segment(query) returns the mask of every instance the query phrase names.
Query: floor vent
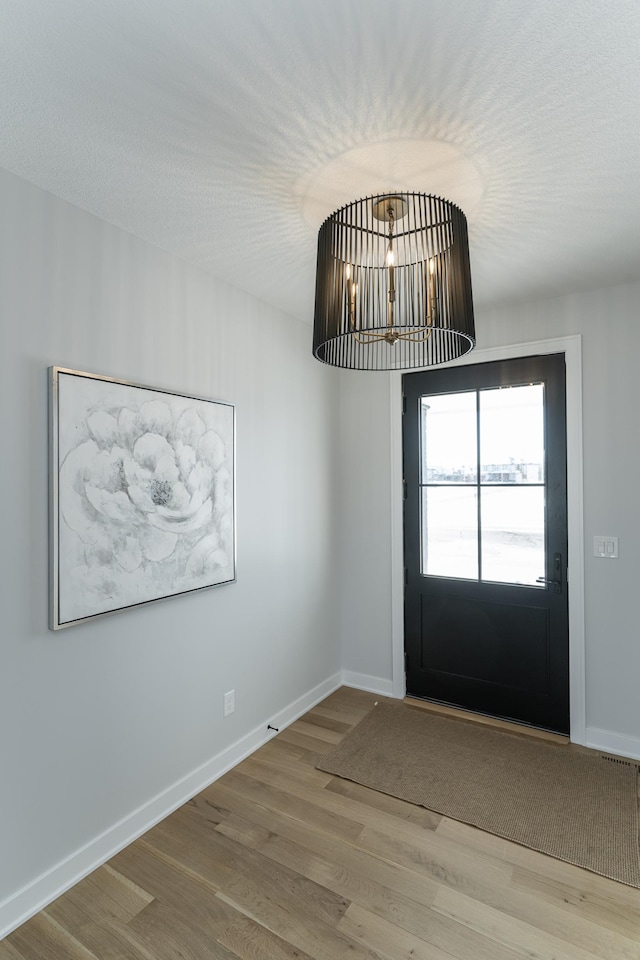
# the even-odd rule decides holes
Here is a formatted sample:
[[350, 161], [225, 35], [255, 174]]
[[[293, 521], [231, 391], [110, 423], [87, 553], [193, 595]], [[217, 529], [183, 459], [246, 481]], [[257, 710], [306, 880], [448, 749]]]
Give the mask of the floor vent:
[[601, 758], [611, 763], [622, 765], [635, 768], [636, 770], [640, 769], [639, 764], [633, 761], [601, 754]]

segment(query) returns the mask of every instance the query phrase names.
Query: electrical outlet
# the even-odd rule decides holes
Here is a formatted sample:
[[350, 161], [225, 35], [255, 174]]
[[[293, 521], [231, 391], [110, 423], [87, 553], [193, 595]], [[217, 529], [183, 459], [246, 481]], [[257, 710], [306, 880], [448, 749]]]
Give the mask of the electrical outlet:
[[231, 714], [235, 711], [235, 690], [232, 690], [224, 694], [223, 710], [223, 714], [225, 717]]

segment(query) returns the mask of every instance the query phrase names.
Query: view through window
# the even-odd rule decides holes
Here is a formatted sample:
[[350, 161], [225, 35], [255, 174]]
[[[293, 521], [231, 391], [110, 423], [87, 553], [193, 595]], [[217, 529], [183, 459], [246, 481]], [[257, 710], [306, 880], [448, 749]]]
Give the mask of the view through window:
[[545, 576], [545, 499], [544, 384], [537, 383], [421, 397], [421, 505], [422, 573], [428, 575], [538, 586], [536, 579]]

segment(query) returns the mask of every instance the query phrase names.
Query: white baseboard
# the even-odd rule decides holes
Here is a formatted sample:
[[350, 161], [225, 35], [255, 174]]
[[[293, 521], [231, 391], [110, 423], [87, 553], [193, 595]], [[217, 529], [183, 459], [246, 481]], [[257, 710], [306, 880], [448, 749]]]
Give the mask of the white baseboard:
[[587, 727], [585, 745], [590, 748], [630, 758], [636, 760], [640, 760], [640, 739], [592, 727]]
[[342, 683], [347, 686], [388, 697], [394, 697], [392, 680], [368, 675], [350, 671], [342, 671]]
[[0, 903], [0, 940], [71, 887], [240, 762], [271, 738], [266, 729], [268, 722], [281, 729], [289, 725], [342, 685], [343, 679], [341, 673], [337, 673], [300, 697], [275, 715], [265, 718], [264, 722], [242, 738], [138, 808], [78, 850]]

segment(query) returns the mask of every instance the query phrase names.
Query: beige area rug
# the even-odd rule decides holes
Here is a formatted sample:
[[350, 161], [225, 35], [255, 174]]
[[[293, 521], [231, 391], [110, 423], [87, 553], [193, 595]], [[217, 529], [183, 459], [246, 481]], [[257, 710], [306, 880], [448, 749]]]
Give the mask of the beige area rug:
[[568, 746], [551, 744], [419, 710], [405, 705], [380, 703], [317, 765], [319, 769], [405, 800], [615, 880], [640, 888], [640, 859], [638, 843], [637, 765], [571, 750]]

